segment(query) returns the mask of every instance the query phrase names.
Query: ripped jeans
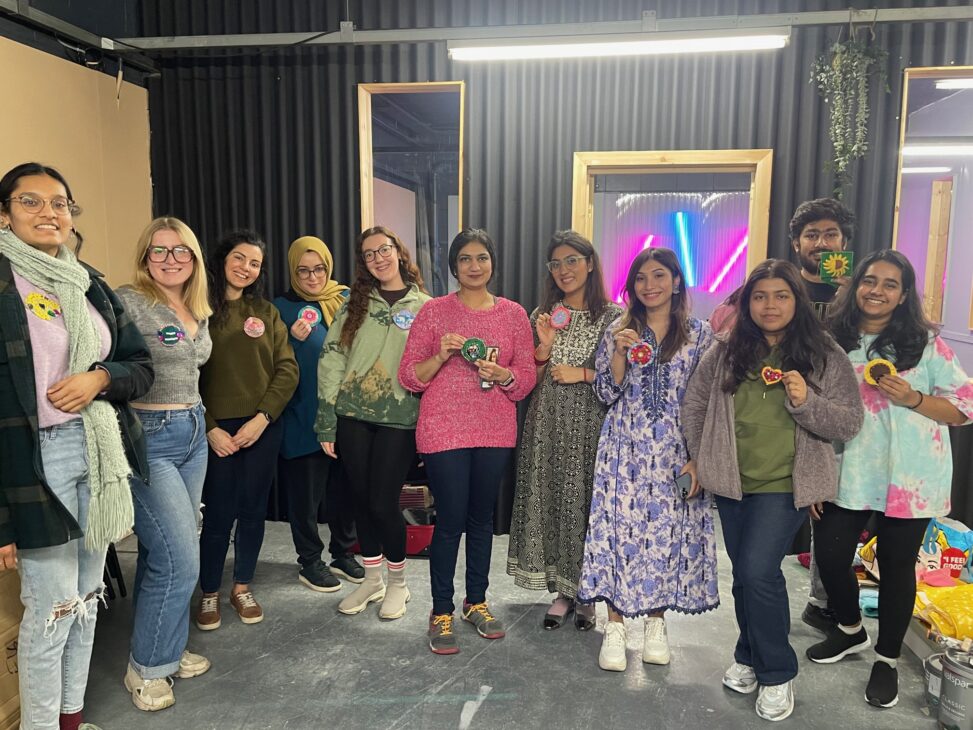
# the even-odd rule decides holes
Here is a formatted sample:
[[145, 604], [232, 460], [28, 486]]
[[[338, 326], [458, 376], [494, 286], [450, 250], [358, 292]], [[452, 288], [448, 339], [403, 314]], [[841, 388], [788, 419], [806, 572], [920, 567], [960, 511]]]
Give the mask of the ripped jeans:
[[[93, 642], [99, 598], [103, 600], [103, 573], [106, 551], [91, 552], [85, 549], [83, 537], [61, 545], [18, 551], [18, 565], [21, 581], [21, 599], [25, 609], [19, 632], [18, 659], [22, 730], [58, 730], [60, 713], [79, 712], [83, 706]], [[85, 529], [90, 496], [84, 431], [81, 418], [40, 430], [41, 453], [46, 480], [54, 494]]]

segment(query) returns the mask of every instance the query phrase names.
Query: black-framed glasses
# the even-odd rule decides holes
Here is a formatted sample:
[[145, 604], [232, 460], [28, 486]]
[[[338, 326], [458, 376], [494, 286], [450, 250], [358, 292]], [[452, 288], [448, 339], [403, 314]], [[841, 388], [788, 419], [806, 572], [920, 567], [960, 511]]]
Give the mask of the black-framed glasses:
[[296, 272], [299, 279], [306, 280], [310, 279], [312, 275], [317, 278], [326, 278], [328, 274], [328, 270], [326, 266], [322, 265], [318, 265], [312, 268], [304, 267], [297, 267]]
[[384, 259], [391, 257], [392, 254], [395, 248], [392, 244], [385, 244], [375, 249], [362, 252], [362, 258], [365, 263], [369, 263], [373, 261], [377, 255]]
[[171, 255], [173, 259], [176, 263], [188, 263], [193, 261], [195, 256], [192, 250], [188, 247], [179, 245], [171, 248], [160, 246], [150, 246], [147, 252], [147, 258], [150, 262], [157, 263], [165, 263]]
[[79, 206], [73, 201], [63, 196], [56, 196], [50, 199], [46, 199], [28, 193], [10, 197], [6, 202], [18, 202], [27, 213], [34, 214], [40, 213], [43, 209], [46, 203], [49, 203], [53, 212], [60, 217], [66, 217], [80, 214], [81, 210]]
[[571, 255], [561, 259], [553, 259], [545, 263], [550, 272], [554, 273], [560, 270], [563, 264], [567, 269], [574, 269], [583, 261], [587, 260], [589, 256]]

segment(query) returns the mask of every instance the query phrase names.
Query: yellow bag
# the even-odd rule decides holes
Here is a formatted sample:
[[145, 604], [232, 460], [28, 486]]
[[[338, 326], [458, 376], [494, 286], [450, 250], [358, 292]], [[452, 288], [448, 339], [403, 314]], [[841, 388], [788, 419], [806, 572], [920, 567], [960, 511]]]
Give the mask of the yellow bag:
[[950, 587], [933, 587], [920, 584], [917, 591], [914, 611], [914, 615], [931, 625], [938, 632], [946, 636], [961, 640], [973, 637], [973, 584], [961, 584]]

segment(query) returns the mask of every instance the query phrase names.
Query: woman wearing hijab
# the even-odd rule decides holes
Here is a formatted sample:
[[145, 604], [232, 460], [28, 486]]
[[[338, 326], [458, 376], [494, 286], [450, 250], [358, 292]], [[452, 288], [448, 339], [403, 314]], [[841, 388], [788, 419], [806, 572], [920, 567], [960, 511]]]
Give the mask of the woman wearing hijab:
[[[305, 235], [291, 243], [288, 254], [290, 290], [273, 301], [289, 334], [289, 340], [298, 363], [300, 378], [297, 389], [282, 415], [283, 441], [278, 462], [279, 481], [287, 494], [287, 512], [300, 568], [299, 581], [312, 590], [326, 593], [340, 590], [340, 584], [335, 574], [356, 583], [362, 582], [365, 570], [352, 558], [351, 547], [354, 542], [353, 509], [339, 463], [332, 470], [331, 459], [321, 450], [314, 428], [318, 407], [318, 363], [327, 334], [337, 311], [347, 298], [348, 287], [332, 280], [333, 260], [330, 250], [321, 239]], [[321, 560], [324, 546], [319, 534], [317, 516], [325, 499], [331, 537], [329, 548], [333, 560], [330, 567]]]

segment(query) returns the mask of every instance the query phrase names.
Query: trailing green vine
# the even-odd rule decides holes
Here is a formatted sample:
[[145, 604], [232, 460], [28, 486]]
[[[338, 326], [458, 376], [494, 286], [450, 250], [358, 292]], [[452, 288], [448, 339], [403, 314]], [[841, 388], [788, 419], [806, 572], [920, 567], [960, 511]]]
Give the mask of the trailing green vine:
[[813, 65], [811, 82], [817, 86], [819, 93], [830, 107], [829, 134], [833, 147], [833, 158], [829, 164], [835, 175], [835, 196], [839, 199], [852, 179], [851, 167], [853, 162], [864, 157], [868, 151], [869, 93], [871, 77], [877, 74], [880, 82], [888, 92], [886, 63], [888, 55], [886, 50], [857, 39], [853, 32], [849, 40], [839, 40], [825, 53], [820, 56]]

